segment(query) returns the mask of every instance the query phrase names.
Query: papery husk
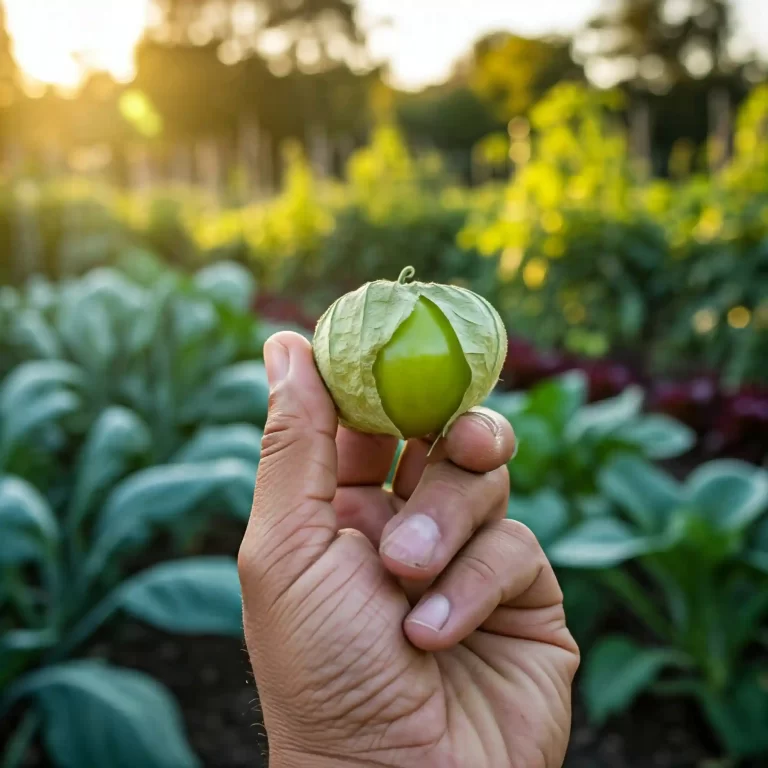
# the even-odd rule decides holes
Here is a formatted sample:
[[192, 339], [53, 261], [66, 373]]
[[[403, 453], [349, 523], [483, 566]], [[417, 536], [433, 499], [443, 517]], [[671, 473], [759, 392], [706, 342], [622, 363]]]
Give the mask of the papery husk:
[[377, 355], [411, 313], [421, 295], [434, 303], [448, 319], [458, 339], [471, 373], [471, 379], [460, 405], [442, 429], [444, 435], [455, 420], [471, 408], [483, 402], [496, 384], [506, 355], [507, 339], [505, 328], [497, 312], [484, 298], [464, 288], [432, 283], [406, 282], [408, 270], [404, 270], [399, 282], [375, 281], [341, 297], [319, 319], [312, 344], [317, 366], [336, 405], [341, 423], [355, 430], [372, 434], [385, 434], [403, 438], [401, 432], [386, 414], [379, 395], [373, 370]]

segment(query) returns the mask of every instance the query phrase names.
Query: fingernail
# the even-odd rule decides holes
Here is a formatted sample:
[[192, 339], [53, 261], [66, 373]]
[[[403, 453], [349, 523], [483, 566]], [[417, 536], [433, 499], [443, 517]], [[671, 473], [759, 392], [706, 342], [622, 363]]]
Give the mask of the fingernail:
[[417, 514], [408, 518], [389, 534], [381, 544], [380, 551], [392, 559], [407, 565], [415, 567], [425, 567], [431, 560], [440, 538], [440, 531], [434, 520], [427, 515]]
[[450, 603], [447, 598], [442, 595], [438, 594], [430, 597], [424, 602], [416, 607], [407, 619], [408, 622], [418, 624], [433, 630], [438, 631], [443, 628], [449, 617], [451, 608]]
[[265, 343], [263, 352], [265, 365], [270, 389], [272, 389], [286, 377], [289, 367], [289, 353], [285, 346], [279, 342], [270, 339]]
[[499, 435], [499, 425], [495, 419], [480, 410], [470, 410], [468, 415], [490, 431], [495, 437]]

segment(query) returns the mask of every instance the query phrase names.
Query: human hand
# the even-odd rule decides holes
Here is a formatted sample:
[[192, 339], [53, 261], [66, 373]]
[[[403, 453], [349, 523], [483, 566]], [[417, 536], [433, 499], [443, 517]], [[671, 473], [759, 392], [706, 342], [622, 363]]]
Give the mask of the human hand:
[[505, 517], [509, 489], [506, 465], [515, 447], [511, 426], [498, 415], [486, 410], [461, 416], [428, 459], [428, 444], [410, 440], [398, 465], [392, 493], [383, 489], [398, 442], [393, 438], [360, 434], [338, 427], [334, 406], [315, 367], [310, 344], [298, 334], [280, 333], [268, 341], [264, 352], [272, 391], [252, 514], [239, 555], [247, 645], [257, 681], [274, 768], [369, 766], [436, 768], [560, 768], [569, 738], [571, 683], [579, 662], [578, 650], [565, 624], [562, 596], [554, 574], [532, 532]]

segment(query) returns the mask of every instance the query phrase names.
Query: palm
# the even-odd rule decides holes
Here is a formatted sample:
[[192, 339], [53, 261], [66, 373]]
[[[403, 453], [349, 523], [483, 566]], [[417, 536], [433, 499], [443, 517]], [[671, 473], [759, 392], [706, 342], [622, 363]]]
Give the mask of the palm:
[[308, 343], [293, 334], [281, 334], [279, 345], [290, 351], [290, 370], [273, 389], [251, 519], [240, 553], [246, 635], [276, 766], [367, 766], [437, 768], [560, 768], [570, 727], [570, 686], [579, 654], [565, 625], [561, 592], [551, 568], [531, 531], [505, 518], [509, 491], [506, 463], [513, 454], [514, 436], [508, 422], [490, 411], [469, 413], [458, 419], [431, 454], [427, 442], [409, 441], [399, 461], [391, 492], [383, 489], [398, 441], [339, 429], [333, 404], [318, 376]]
[[[374, 548], [360, 536], [353, 535], [341, 537], [307, 576], [309, 595], [276, 642], [286, 644], [287, 655], [296, 665], [289, 675], [295, 686], [280, 693], [295, 707], [299, 704], [297, 728], [311, 740], [321, 734], [327, 755], [353, 755], [361, 765], [412, 766], [443, 768], [470, 765], [476, 768], [560, 766], [564, 737], [561, 724], [570, 722], [570, 679], [574, 664], [573, 652], [558, 645], [557, 631], [551, 641], [525, 639], [537, 633], [543, 618], [558, 629], [561, 623], [550, 621], [558, 606], [530, 611], [520, 637], [504, 637], [480, 630], [473, 633], [454, 648], [429, 654], [413, 646], [403, 634], [402, 624], [411, 607], [403, 589], [392, 579]], [[317, 649], [309, 656], [300, 649]]]

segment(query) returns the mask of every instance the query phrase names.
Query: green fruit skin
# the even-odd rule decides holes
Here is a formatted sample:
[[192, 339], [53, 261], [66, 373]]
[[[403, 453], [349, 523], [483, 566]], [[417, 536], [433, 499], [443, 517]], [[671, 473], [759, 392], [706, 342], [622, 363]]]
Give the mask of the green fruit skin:
[[378, 353], [373, 370], [378, 392], [385, 412], [405, 438], [422, 437], [439, 434], [459, 407], [471, 380], [471, 372], [456, 334], [447, 319], [436, 305], [422, 296], [418, 300], [413, 311], [397, 329], [391, 339]]

